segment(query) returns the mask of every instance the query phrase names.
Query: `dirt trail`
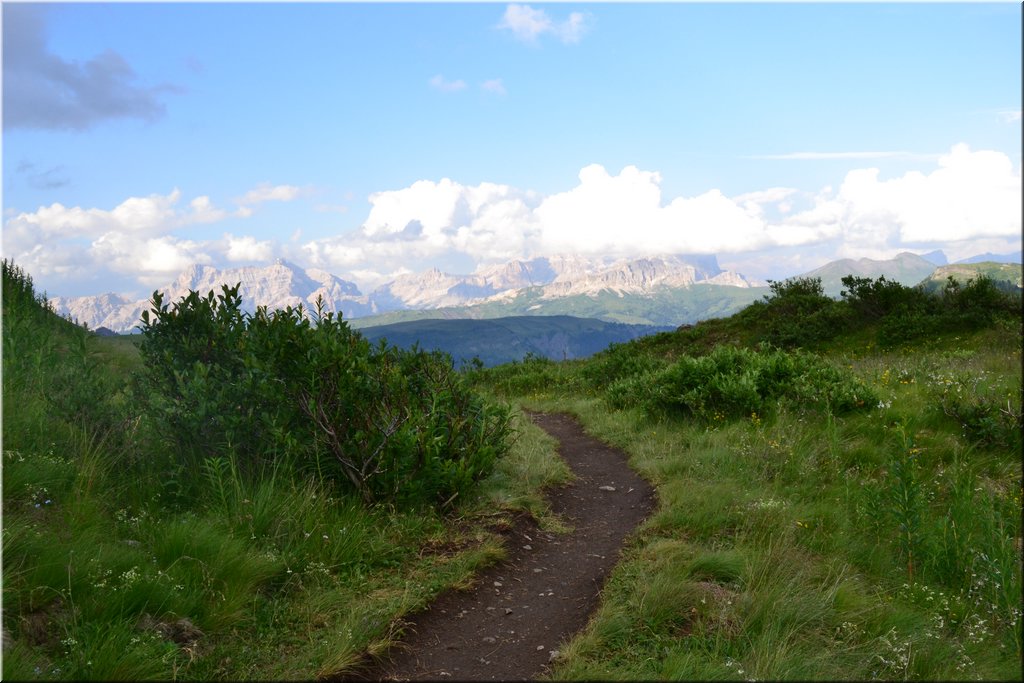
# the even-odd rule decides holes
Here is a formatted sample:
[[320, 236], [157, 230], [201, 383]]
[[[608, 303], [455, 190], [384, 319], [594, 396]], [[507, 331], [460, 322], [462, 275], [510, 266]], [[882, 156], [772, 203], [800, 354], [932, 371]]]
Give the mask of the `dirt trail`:
[[560, 646], [585, 626], [598, 601], [600, 590], [617, 559], [624, 540], [654, 507], [654, 489], [628, 466], [625, 454], [586, 435], [574, 418], [561, 414], [529, 414], [532, 421], [560, 441], [558, 451], [577, 476], [575, 482], [547, 493], [552, 509], [575, 528], [570, 534], [541, 532], [532, 522], [518, 525], [507, 535], [508, 559], [482, 573], [470, 591], [447, 591], [426, 610], [410, 617], [408, 635], [372, 670], [363, 671], [361, 677], [376, 680], [531, 680], [543, 674]]

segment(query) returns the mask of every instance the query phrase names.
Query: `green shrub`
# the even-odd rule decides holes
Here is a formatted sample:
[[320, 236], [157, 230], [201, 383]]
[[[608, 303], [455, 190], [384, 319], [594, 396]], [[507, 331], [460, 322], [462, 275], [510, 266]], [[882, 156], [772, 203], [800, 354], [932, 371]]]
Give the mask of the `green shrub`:
[[991, 326], [997, 318], [1020, 315], [1021, 298], [1018, 292], [1016, 296], [999, 288], [991, 278], [981, 274], [976, 277], [968, 280], [966, 284], [960, 284], [952, 275], [948, 278], [941, 295], [941, 300], [947, 320], [959, 329], [973, 330]]
[[934, 308], [933, 299], [920, 288], [907, 287], [898, 282], [887, 280], [883, 275], [875, 280], [849, 275], [840, 279], [845, 288], [841, 293], [842, 299], [862, 322], [881, 319], [900, 309], [926, 312]]
[[580, 373], [583, 381], [593, 389], [598, 390], [605, 389], [618, 380], [627, 377], [642, 374], [664, 366], [663, 362], [646, 353], [639, 352], [633, 344], [612, 343], [606, 350], [596, 355], [582, 368]]
[[252, 477], [281, 460], [325, 474], [369, 502], [383, 500], [412, 505], [450, 501], [489, 473], [495, 459], [505, 451], [510, 429], [509, 410], [488, 404], [471, 391], [443, 354], [372, 345], [340, 319], [318, 308], [311, 322], [299, 307], [270, 312], [261, 307], [252, 315], [243, 314], [237, 287], [224, 287], [221, 294], [201, 297], [194, 291], [169, 307], [158, 292], [153, 297], [153, 312], [143, 313], [141, 350], [146, 366], [139, 378], [136, 392], [163, 436], [189, 469], [198, 473], [209, 455], [230, 454], [242, 476]]
[[797, 278], [780, 281], [769, 281], [771, 294], [765, 296], [764, 305], [758, 310], [765, 325], [765, 339], [773, 345], [785, 348], [811, 347], [833, 338], [849, 327], [848, 309], [824, 294], [820, 278]]
[[[807, 353], [767, 349], [755, 351], [728, 346], [718, 346], [707, 356], [683, 358], [660, 371], [635, 376], [618, 382], [609, 387], [609, 401], [615, 406], [640, 405], [652, 412], [697, 417], [706, 420], [741, 417], [771, 411], [781, 400], [802, 408], [826, 409], [839, 413], [870, 405], [877, 400], [871, 390], [847, 373]], [[634, 392], [635, 398], [628, 397], [628, 392]]]
[[545, 357], [528, 353], [521, 362], [514, 361], [488, 369], [480, 380], [495, 391], [505, 395], [526, 395], [549, 391], [563, 384], [560, 369], [561, 364]]

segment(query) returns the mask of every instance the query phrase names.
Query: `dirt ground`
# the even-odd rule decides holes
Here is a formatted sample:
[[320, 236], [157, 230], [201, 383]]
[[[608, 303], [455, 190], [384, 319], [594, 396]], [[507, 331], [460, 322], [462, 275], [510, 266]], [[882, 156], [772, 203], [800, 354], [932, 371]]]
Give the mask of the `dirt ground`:
[[558, 451], [577, 476], [572, 484], [547, 492], [550, 505], [574, 530], [567, 534], [541, 532], [531, 520], [524, 519], [505, 536], [509, 559], [483, 572], [470, 591], [447, 591], [425, 610], [409, 617], [406, 637], [380, 660], [349, 680], [532, 680], [544, 674], [561, 646], [583, 628], [598, 604], [601, 588], [617, 559], [625, 539], [654, 507], [654, 489], [628, 466], [625, 454], [586, 435], [574, 418], [561, 414], [530, 414], [532, 420], [559, 441]]

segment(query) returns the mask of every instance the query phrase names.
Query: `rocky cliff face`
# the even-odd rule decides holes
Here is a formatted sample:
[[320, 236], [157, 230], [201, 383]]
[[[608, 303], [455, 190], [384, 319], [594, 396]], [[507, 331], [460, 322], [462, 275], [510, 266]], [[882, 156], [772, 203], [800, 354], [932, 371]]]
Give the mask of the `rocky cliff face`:
[[506, 298], [515, 291], [529, 287], [542, 287], [542, 298], [597, 294], [606, 290], [624, 294], [644, 293], [658, 287], [685, 287], [701, 282], [741, 287], [752, 286], [741, 275], [721, 270], [715, 257], [662, 256], [647, 258], [613, 260], [568, 255], [533, 259], [528, 261], [511, 261], [505, 264], [484, 268], [471, 275], [452, 275], [433, 269], [421, 274], [403, 276], [375, 290], [371, 296], [381, 310], [401, 308], [434, 308], [478, 304], [496, 297]]
[[[364, 296], [355, 284], [318, 269], [304, 269], [282, 260], [268, 266], [221, 269], [195, 264], [162, 290], [166, 301], [175, 302], [192, 291], [219, 292], [222, 286], [239, 283], [244, 309], [252, 313], [260, 305], [272, 310], [291, 306], [314, 310], [317, 297], [322, 297], [325, 311], [339, 312], [346, 318], [356, 318], [392, 310], [425, 309], [469, 305], [512, 297], [523, 288], [540, 287], [542, 299], [587, 295], [608, 291], [624, 294], [641, 294], [662, 287], [685, 287], [702, 282], [740, 287], [752, 286], [741, 275], [721, 270], [714, 256], [664, 256], [630, 259], [608, 259], [566, 255], [514, 261], [483, 268], [470, 275], [448, 274], [435, 268], [419, 274], [404, 275]], [[93, 328], [103, 326], [120, 333], [131, 332], [149, 305], [147, 300], [131, 301], [112, 293], [98, 296], [52, 299], [57, 311]]]
[[[271, 266], [234, 268], [221, 270], [210, 266], [194, 265], [185, 270], [174, 282], [160, 289], [166, 302], [174, 302], [187, 295], [190, 290], [220, 293], [222, 286], [239, 284], [243, 310], [252, 313], [259, 306], [265, 306], [270, 310], [301, 306], [308, 311], [313, 311], [318, 297], [322, 297], [325, 312], [340, 313], [348, 319], [377, 313], [378, 309], [358, 289], [356, 285], [321, 270], [304, 270], [293, 264], [280, 260]], [[135, 330], [143, 311], [150, 309], [149, 299], [131, 301], [114, 293], [88, 297], [54, 298], [52, 303], [59, 314], [68, 316], [91, 329], [105, 327], [118, 333], [129, 333]]]

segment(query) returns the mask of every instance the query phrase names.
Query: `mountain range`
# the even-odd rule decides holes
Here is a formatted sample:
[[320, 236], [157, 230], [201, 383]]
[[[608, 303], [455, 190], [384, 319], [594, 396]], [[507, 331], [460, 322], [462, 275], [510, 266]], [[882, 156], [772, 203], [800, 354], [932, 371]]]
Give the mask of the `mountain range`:
[[[449, 274], [436, 269], [404, 275], [364, 295], [355, 284], [320, 269], [305, 269], [281, 259], [271, 265], [221, 269], [203, 265], [193, 265], [161, 290], [167, 302], [177, 301], [191, 291], [219, 291], [222, 284], [239, 284], [244, 309], [252, 313], [258, 305], [272, 309], [301, 306], [312, 311], [320, 297], [325, 311], [339, 313], [355, 327], [361, 328], [427, 318], [460, 319], [489, 319], [511, 316], [568, 315], [628, 324], [675, 326], [730, 315], [766, 294], [768, 284], [749, 280], [738, 273], [721, 269], [715, 255], [662, 255], [645, 258], [619, 259], [565, 255], [513, 261], [480, 269], [469, 275]], [[940, 251], [920, 256], [904, 252], [889, 260], [843, 259], [804, 274], [821, 278], [826, 293], [838, 297], [842, 277], [849, 274], [867, 277], [885, 276], [908, 286], [921, 282], [947, 260]], [[135, 300], [112, 293], [93, 296], [52, 298], [55, 311], [95, 330], [129, 333], [135, 331], [143, 311], [149, 308], [149, 299]], [[1020, 260], [1020, 254], [992, 255], [992, 260]]]
[[[222, 284], [239, 284], [244, 309], [252, 313], [258, 305], [272, 310], [301, 304], [307, 311], [313, 309], [319, 296], [326, 311], [338, 313], [351, 321], [390, 312], [435, 311], [486, 305], [498, 312], [512, 301], [512, 307], [529, 308], [521, 314], [569, 313], [573, 311], [546, 310], [553, 301], [609, 295], [619, 298], [700, 285], [746, 290], [761, 283], [749, 282], [741, 275], [721, 269], [715, 256], [667, 256], [633, 259], [610, 259], [575, 256], [559, 256], [513, 261], [481, 269], [470, 275], [455, 275], [433, 269], [417, 274], [405, 274], [364, 295], [355, 284], [318, 269], [305, 269], [281, 259], [271, 265], [219, 270], [211, 266], [193, 265], [167, 286], [160, 289], [166, 301], [177, 301], [191, 290], [203, 292], [218, 291]], [[51, 302], [57, 312], [93, 329], [105, 328], [117, 333], [131, 333], [150, 304], [148, 299], [135, 300], [113, 293], [94, 296], [53, 298]], [[495, 317], [516, 314], [511, 310], [490, 315], [450, 315], [446, 317]]]

